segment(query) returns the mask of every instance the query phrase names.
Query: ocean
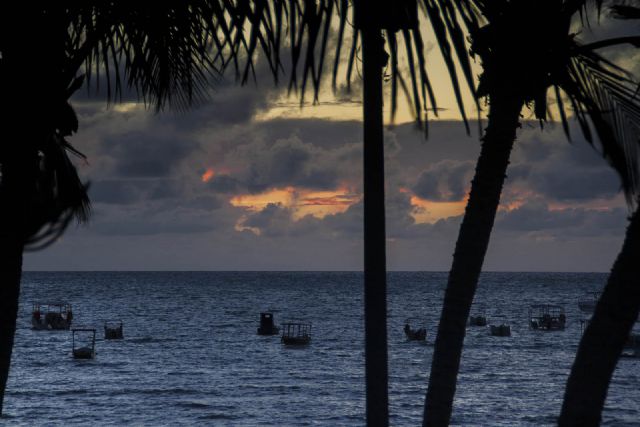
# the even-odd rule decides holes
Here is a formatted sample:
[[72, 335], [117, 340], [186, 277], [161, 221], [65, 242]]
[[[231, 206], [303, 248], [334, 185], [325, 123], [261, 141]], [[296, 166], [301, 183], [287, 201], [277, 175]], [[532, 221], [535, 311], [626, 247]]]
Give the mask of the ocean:
[[[156, 426], [161, 425], [262, 426], [364, 426], [363, 274], [356, 272], [29, 272], [24, 273], [12, 367], [5, 399], [6, 425], [114, 425]], [[485, 327], [468, 327], [452, 423], [463, 426], [552, 426], [560, 410], [565, 384], [581, 335], [578, 301], [588, 298], [586, 293], [603, 289], [606, 274], [558, 273], [483, 273], [471, 314], [487, 315], [490, 323], [509, 323], [512, 337], [492, 337]], [[420, 426], [424, 398], [447, 273], [393, 272], [389, 274], [388, 298], [389, 384], [391, 426]], [[97, 328], [96, 358], [85, 362], [71, 358], [71, 331], [38, 331], [30, 329], [32, 302], [63, 300], [73, 304], [74, 327]], [[602, 424], [619, 426], [640, 424], [640, 359], [621, 359], [610, 387]], [[286, 348], [277, 336], [256, 335], [261, 311], [273, 311], [277, 325], [289, 319], [312, 322], [312, 342], [304, 348]], [[568, 323], [565, 331], [545, 332], [528, 329], [528, 305], [541, 303], [563, 305]], [[427, 328], [427, 344], [406, 340], [402, 329], [407, 318], [419, 318]], [[103, 340], [104, 320], [123, 320], [125, 340]]]

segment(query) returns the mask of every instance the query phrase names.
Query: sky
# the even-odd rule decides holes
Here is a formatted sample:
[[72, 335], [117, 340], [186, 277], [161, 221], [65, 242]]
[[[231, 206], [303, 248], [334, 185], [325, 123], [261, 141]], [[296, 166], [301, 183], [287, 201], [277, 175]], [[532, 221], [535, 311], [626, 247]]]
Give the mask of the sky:
[[[239, 88], [230, 76], [218, 82], [210, 93], [211, 100], [188, 111], [155, 113], [126, 95], [122, 103], [108, 106], [100, 96], [80, 94], [72, 101], [80, 120], [80, 131], [70, 140], [89, 160], [76, 162], [83, 180], [89, 181], [93, 215], [87, 225], [73, 226], [52, 247], [25, 255], [24, 270], [361, 270], [363, 263], [362, 191], [362, 125], [357, 83], [351, 95], [322, 93], [320, 106], [299, 107], [295, 96], [287, 98], [285, 88], [275, 88], [259, 73], [258, 83]], [[547, 123], [542, 130], [525, 109], [522, 129], [518, 133], [484, 269], [491, 271], [608, 271], [621, 246], [629, 213], [616, 174], [574, 128], [572, 142], [568, 142], [559, 124]], [[444, 69], [436, 64], [433, 75], [444, 117], [431, 122], [427, 140], [402, 110], [395, 125], [385, 129], [387, 256], [389, 270], [448, 271], [480, 145], [476, 124], [468, 136], [457, 114]]]

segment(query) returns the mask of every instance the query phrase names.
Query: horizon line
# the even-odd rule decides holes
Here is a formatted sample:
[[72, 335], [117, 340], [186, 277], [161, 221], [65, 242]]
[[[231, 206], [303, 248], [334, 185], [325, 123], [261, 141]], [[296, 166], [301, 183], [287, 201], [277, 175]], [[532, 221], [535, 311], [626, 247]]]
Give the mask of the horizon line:
[[[275, 269], [271, 270], [190, 270], [186, 269], [170, 270], [162, 270], [142, 269], [140, 270], [24, 270], [23, 273], [93, 273], [91, 272], [100, 273], [108, 272], [115, 273], [130, 273], [153, 272], [164, 272], [168, 273], [185, 272], [228, 273], [363, 273], [365, 270], [279, 270]], [[569, 274], [579, 273], [580, 274], [608, 274], [610, 271], [580, 271], [574, 270], [570, 271], [550, 270], [530, 270], [526, 271], [518, 270], [487, 270], [480, 273], [546, 273]], [[448, 270], [407, 270], [396, 269], [392, 270], [387, 270], [387, 273], [448, 273]]]

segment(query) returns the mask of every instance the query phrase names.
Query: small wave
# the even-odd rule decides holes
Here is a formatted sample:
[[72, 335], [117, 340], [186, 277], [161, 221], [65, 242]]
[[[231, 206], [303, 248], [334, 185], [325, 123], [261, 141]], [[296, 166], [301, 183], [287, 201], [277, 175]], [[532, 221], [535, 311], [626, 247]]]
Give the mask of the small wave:
[[227, 309], [223, 312], [226, 314], [230, 315], [234, 315], [239, 316], [244, 315], [248, 313], [248, 310], [244, 309], [239, 309], [241, 310], [235, 309]]
[[521, 417], [520, 420], [527, 423], [532, 423], [537, 425], [550, 424], [554, 424], [557, 422], [558, 414], [541, 414], [539, 415], [526, 415]]
[[242, 385], [242, 389], [254, 390], [258, 390], [262, 392], [268, 392], [276, 394], [281, 394], [286, 392], [290, 392], [302, 390], [302, 386], [296, 384], [276, 385], [270, 385], [248, 384]]
[[203, 402], [189, 401], [185, 401], [183, 402], [178, 402], [177, 401], [176, 406], [180, 407], [197, 409], [210, 408], [211, 406], [212, 405]]
[[83, 395], [88, 394], [92, 392], [92, 390], [86, 389], [69, 389], [67, 390], [61, 390], [53, 391], [52, 394], [60, 396], [73, 395]]
[[[84, 389], [62, 389], [60, 390], [47, 390], [47, 394], [58, 396], [73, 395], [84, 395], [89, 394], [94, 390]], [[21, 390], [15, 391], [7, 390], [6, 394], [9, 396], [37, 396], [41, 394], [43, 390]]]
[[33, 367], [42, 367], [49, 366], [51, 362], [47, 361], [43, 361], [37, 360], [30, 363], [32, 364], [29, 364]]
[[237, 416], [221, 413], [209, 413], [211, 414], [207, 414], [199, 416], [198, 418], [202, 420], [233, 420], [238, 418]]
[[212, 324], [213, 328], [227, 328], [236, 327], [239, 325], [236, 323], [220, 323], [218, 324]]
[[147, 336], [147, 337], [128, 339], [127, 342], [137, 344], [156, 343], [161, 342], [165, 342], [176, 341], [176, 338], [160, 338]]
[[201, 394], [201, 391], [192, 389], [180, 388], [169, 388], [161, 389], [155, 388], [153, 389], [125, 389], [124, 392], [126, 394], [132, 394], [155, 395], [190, 395]]

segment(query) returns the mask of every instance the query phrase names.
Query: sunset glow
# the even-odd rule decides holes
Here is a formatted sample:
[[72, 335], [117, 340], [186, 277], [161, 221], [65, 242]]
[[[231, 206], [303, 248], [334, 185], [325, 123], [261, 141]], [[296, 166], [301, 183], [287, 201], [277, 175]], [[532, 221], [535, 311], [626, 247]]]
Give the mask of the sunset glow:
[[295, 189], [292, 187], [285, 187], [287, 188], [269, 190], [265, 192], [256, 194], [245, 194], [232, 197], [230, 201], [231, 205], [237, 207], [241, 207], [252, 212], [258, 212], [264, 209], [270, 204], [276, 204], [288, 208], [292, 207], [295, 196]]
[[307, 215], [311, 215], [317, 218], [324, 218], [325, 216], [345, 212], [351, 206], [360, 200], [360, 196], [352, 193], [345, 189], [333, 191], [305, 192], [301, 193], [293, 215], [293, 219], [298, 219]]
[[252, 212], [260, 212], [270, 204], [276, 204], [287, 209], [291, 209], [292, 220], [298, 220], [308, 215], [321, 219], [328, 215], [345, 212], [351, 206], [360, 200], [360, 196], [351, 192], [347, 189], [338, 189], [331, 191], [314, 191], [303, 189], [297, 189], [293, 187], [284, 187], [286, 188], [273, 189], [257, 194], [248, 194], [235, 196], [229, 201], [234, 207], [241, 207]]
[[201, 177], [201, 181], [203, 182], [207, 182], [211, 180], [215, 175], [214, 171], [212, 168], [208, 168], [202, 175]]
[[259, 228], [246, 226], [245, 223], [247, 221], [248, 217], [244, 215], [239, 218], [234, 227], [235, 230], [240, 232], [245, 231], [250, 231], [256, 235], [259, 236], [261, 235], [261, 231]]
[[442, 219], [462, 215], [466, 206], [468, 197], [466, 197], [460, 201], [448, 202], [439, 202], [422, 199], [416, 196], [412, 196], [410, 200], [413, 210], [411, 211], [411, 215], [418, 224], [423, 223], [428, 223], [432, 224]]

